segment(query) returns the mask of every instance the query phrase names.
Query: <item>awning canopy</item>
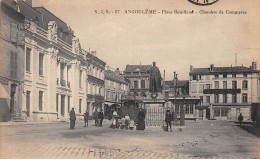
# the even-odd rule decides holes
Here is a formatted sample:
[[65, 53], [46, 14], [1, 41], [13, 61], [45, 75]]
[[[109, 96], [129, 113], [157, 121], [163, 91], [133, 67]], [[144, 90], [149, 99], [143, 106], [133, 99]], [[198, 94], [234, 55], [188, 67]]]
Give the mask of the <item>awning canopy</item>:
[[120, 105], [117, 103], [105, 102], [105, 105], [111, 106], [114, 105]]
[[4, 98], [9, 99], [11, 98], [8, 93], [7, 93], [5, 89], [0, 82], [0, 98]]

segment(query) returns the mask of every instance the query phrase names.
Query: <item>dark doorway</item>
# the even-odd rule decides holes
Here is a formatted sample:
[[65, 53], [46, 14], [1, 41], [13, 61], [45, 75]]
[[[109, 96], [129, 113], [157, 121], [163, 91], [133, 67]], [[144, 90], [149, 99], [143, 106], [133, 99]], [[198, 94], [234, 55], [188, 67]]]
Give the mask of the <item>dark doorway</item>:
[[30, 91], [26, 91], [26, 107], [27, 113], [26, 111], [27, 117], [30, 117]]
[[61, 116], [65, 117], [64, 116], [65, 102], [65, 95], [61, 95]]
[[17, 85], [13, 83], [12, 85], [11, 83], [11, 94], [10, 92], [11, 96], [9, 97], [11, 97], [10, 102], [10, 114], [14, 114], [14, 98], [16, 91], [16, 89]]
[[210, 109], [206, 109], [206, 119], [210, 119]]

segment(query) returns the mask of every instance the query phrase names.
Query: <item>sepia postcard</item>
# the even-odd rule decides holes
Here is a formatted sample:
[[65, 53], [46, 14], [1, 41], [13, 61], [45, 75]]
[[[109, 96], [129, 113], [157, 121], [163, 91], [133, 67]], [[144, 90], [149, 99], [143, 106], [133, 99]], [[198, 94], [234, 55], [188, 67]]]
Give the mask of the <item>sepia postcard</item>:
[[72, 0], [0, 0], [1, 5], [0, 73], [0, 159], [7, 159], [256, 159], [260, 157], [260, 0], [254, 0]]

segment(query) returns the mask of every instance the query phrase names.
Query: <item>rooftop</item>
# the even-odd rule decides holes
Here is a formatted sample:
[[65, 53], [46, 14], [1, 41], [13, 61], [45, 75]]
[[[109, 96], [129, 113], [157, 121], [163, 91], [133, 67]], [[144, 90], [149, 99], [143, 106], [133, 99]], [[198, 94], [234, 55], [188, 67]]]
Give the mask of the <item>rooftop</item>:
[[251, 68], [240, 66], [237, 66], [233, 67], [213, 67], [211, 71], [210, 68], [194, 68], [190, 71], [189, 75], [202, 75], [219, 74], [227, 74], [231, 73], [229, 74], [236, 73], [260, 73], [260, 70], [254, 70]]
[[146, 72], [150, 69], [151, 65], [126, 65], [126, 68], [124, 72]]

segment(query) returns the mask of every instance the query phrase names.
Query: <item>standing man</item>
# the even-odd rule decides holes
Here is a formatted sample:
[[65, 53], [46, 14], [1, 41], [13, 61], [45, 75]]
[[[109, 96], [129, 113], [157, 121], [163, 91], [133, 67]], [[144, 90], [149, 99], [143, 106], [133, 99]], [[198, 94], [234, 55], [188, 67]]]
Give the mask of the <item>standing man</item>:
[[145, 113], [144, 112], [140, 107], [139, 112], [137, 117], [138, 123], [138, 124], [136, 128], [136, 130], [144, 130], [145, 128]]
[[241, 112], [238, 118], [238, 119], [240, 126], [240, 128], [243, 120], [243, 118], [242, 114]]
[[70, 112], [70, 129], [74, 129], [75, 127], [76, 115], [73, 107], [72, 110]]
[[84, 117], [85, 127], [88, 126], [88, 122], [89, 114], [87, 110], [84, 114]]
[[100, 126], [103, 127], [102, 124], [104, 117], [103, 111], [101, 111], [101, 117], [100, 122]]
[[165, 120], [167, 126], [166, 130], [167, 129], [168, 132], [168, 127], [170, 127], [170, 132], [172, 132], [171, 124], [172, 118], [172, 114], [171, 116], [170, 110], [167, 110]]
[[95, 121], [95, 126], [97, 126], [98, 122], [98, 113], [96, 109], [95, 110], [93, 114], [93, 117]]

